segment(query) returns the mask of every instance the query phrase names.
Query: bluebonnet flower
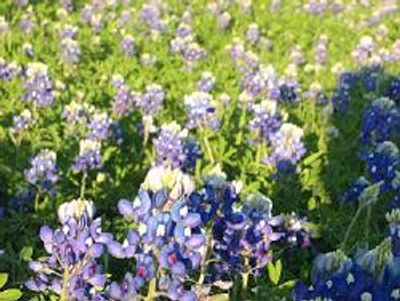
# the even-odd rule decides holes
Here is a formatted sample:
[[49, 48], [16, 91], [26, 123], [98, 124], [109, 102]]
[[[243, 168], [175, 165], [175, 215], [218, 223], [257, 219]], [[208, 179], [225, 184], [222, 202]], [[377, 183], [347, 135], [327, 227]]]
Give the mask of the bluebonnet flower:
[[360, 178], [352, 181], [351, 185], [343, 194], [343, 200], [346, 202], [353, 202], [358, 200], [365, 189], [371, 185], [371, 184], [368, 180], [363, 177]]
[[186, 62], [189, 66], [189, 67], [196, 62], [202, 59], [206, 56], [206, 52], [204, 48], [202, 48], [199, 44], [195, 42], [191, 42], [184, 48], [183, 52], [183, 56]]
[[339, 84], [335, 89], [331, 100], [334, 108], [338, 113], [345, 113], [349, 105], [350, 97], [350, 91], [355, 85], [358, 81], [358, 75], [353, 73], [345, 72], [340, 74], [339, 79]]
[[141, 95], [137, 97], [136, 104], [140, 107], [142, 111], [145, 116], [154, 116], [162, 107], [165, 97], [165, 92], [163, 88], [159, 85], [157, 84], [153, 84], [146, 86], [145, 92]]
[[140, 14], [142, 22], [148, 26], [152, 31], [155, 31], [163, 33], [167, 30], [167, 25], [165, 21], [161, 19], [161, 11], [160, 7], [154, 4], [147, 3], [142, 6]]
[[293, 103], [297, 101], [298, 88], [298, 84], [295, 80], [291, 79], [289, 80], [281, 80], [279, 84], [279, 99], [284, 102], [289, 103]]
[[271, 153], [268, 157], [264, 159], [264, 162], [272, 166], [277, 166], [278, 163], [282, 161], [287, 161], [294, 165], [303, 157], [306, 152], [305, 146], [301, 140], [303, 136], [303, 130], [295, 125], [290, 123], [283, 123], [279, 130], [272, 134], [270, 138]]
[[59, 295], [62, 300], [104, 300], [104, 296], [103, 292], [107, 279], [103, 273], [100, 265], [96, 262], [97, 258], [101, 257], [104, 249], [105, 244], [112, 240], [112, 234], [101, 232], [101, 220], [97, 219], [93, 220], [93, 214], [95, 210], [92, 204], [84, 200], [76, 200], [69, 203], [65, 203], [60, 207], [59, 214], [61, 226], [54, 231], [47, 226], [42, 226], [39, 235], [43, 243], [48, 256], [29, 263], [29, 267], [37, 275], [33, 278], [25, 282], [25, 286], [29, 289], [36, 292], [51, 292]]
[[168, 124], [163, 125], [160, 132], [159, 137], [153, 140], [153, 143], [156, 149], [157, 158], [156, 159], [156, 163], [160, 165], [164, 165], [171, 166], [174, 168], [182, 166], [186, 159], [184, 151], [184, 142], [188, 135], [187, 129], [182, 129], [177, 123], [173, 122]]
[[10, 129], [10, 132], [15, 135], [15, 134], [19, 134], [30, 127], [34, 124], [35, 124], [35, 120], [32, 115], [32, 114], [29, 110], [25, 109], [18, 115], [14, 116], [13, 117], [13, 125]]
[[135, 41], [133, 37], [129, 35], [125, 35], [127, 36], [124, 36], [121, 42], [121, 48], [125, 55], [130, 56], [131, 56], [135, 55], [136, 51], [136, 46]]
[[400, 77], [396, 77], [391, 80], [390, 84], [385, 93], [385, 97], [386, 96], [394, 101], [398, 104], [400, 103]]
[[60, 30], [59, 28], [59, 36], [61, 40], [66, 39], [64, 38], [76, 39], [77, 37], [78, 31], [78, 27], [69, 24], [65, 24]]
[[132, 110], [136, 100], [139, 96], [138, 94], [130, 90], [125, 84], [121, 83], [115, 88], [117, 88], [117, 92], [114, 96], [113, 110], [120, 116], [127, 116]]
[[399, 151], [397, 147], [393, 142], [385, 141], [377, 146], [375, 150], [372, 152], [363, 151], [361, 154], [361, 158], [365, 161], [367, 165], [368, 173], [373, 183], [382, 182], [380, 187], [381, 191], [386, 191], [392, 188], [392, 182], [396, 176], [396, 168], [399, 163], [400, 156], [399, 155]]
[[111, 137], [111, 133], [110, 129], [113, 122], [106, 112], [102, 112], [104, 113], [95, 113], [91, 118], [91, 120], [88, 126], [89, 131], [88, 138], [92, 140], [96, 140], [101, 141], [106, 140]]
[[400, 112], [394, 102], [388, 98], [383, 98], [376, 99], [364, 112], [363, 121], [361, 135], [361, 142], [364, 144], [373, 144], [382, 142], [393, 138], [400, 128]]
[[21, 16], [20, 23], [19, 22], [20, 28], [21, 30], [26, 33], [29, 34], [32, 32], [35, 26], [35, 20], [34, 16], [32, 12], [32, 9], [28, 9], [28, 11]]
[[132, 299], [134, 300], [137, 295], [137, 293], [133, 280], [134, 278], [131, 273], [126, 273], [126, 274], [123, 280], [120, 284], [116, 282], [112, 282], [108, 290], [110, 297], [114, 300], [127, 300]]
[[100, 142], [91, 140], [80, 140], [80, 148], [79, 155], [75, 159], [73, 164], [70, 169], [84, 172], [91, 170], [101, 169], [103, 166], [103, 159], [101, 153], [101, 146]]
[[260, 37], [261, 33], [260, 35], [259, 26], [255, 23], [253, 23], [249, 25], [246, 32], [246, 38], [251, 44], [255, 44], [259, 41]]
[[314, 49], [314, 58], [317, 64], [323, 65], [326, 64], [328, 55], [327, 50], [328, 52], [327, 46], [328, 48], [328, 37], [325, 35], [321, 35], [318, 39]]
[[198, 90], [203, 92], [207, 92], [207, 93], [213, 90], [215, 86], [216, 79], [215, 78], [211, 72], [203, 72], [202, 76], [200, 80], [197, 85], [198, 86]]
[[57, 167], [56, 162], [56, 152], [46, 149], [40, 151], [38, 155], [30, 160], [31, 168], [25, 171], [25, 176], [28, 182], [39, 187], [42, 190], [47, 191], [51, 191], [54, 185], [59, 179]]
[[215, 102], [213, 98], [210, 94], [203, 92], [197, 92], [185, 96], [184, 101], [187, 111], [188, 122], [187, 124], [189, 128], [198, 127], [208, 127], [214, 130], [219, 129], [219, 121], [216, 110]]
[[363, 36], [365, 37], [362, 37], [352, 54], [353, 57], [359, 64], [364, 65], [368, 64], [372, 54], [375, 49], [375, 43], [372, 37], [368, 36]]
[[382, 71], [382, 67], [381, 65], [376, 63], [377, 64], [373, 64], [370, 66], [364, 67], [359, 73], [359, 78], [364, 88], [367, 92], [372, 92], [376, 90], [378, 86], [380, 79]]
[[53, 102], [54, 97], [53, 88], [53, 84], [48, 74], [48, 67], [41, 63], [29, 63], [27, 69], [25, 73], [25, 77], [24, 84], [26, 92], [23, 98], [24, 101], [31, 101], [39, 107], [45, 107], [50, 106]]
[[[172, 184], [167, 185], [155, 184], [161, 189], [144, 184], [134, 202], [126, 200], [120, 200], [118, 207], [121, 214], [128, 220], [135, 220], [138, 225], [138, 235], [135, 241], [136, 248], [134, 257], [136, 261], [136, 277], [130, 277], [130, 283], [125, 282], [125, 287], [132, 287], [130, 291], [139, 290], [156, 275], [156, 269], [160, 270], [164, 277], [168, 277], [169, 281], [159, 286], [160, 291], [164, 291], [174, 300], [178, 290], [171, 285], [177, 280], [183, 284], [189, 273], [200, 266], [201, 258], [200, 249], [206, 241], [199, 227], [201, 222], [200, 216], [189, 211], [185, 197], [171, 199], [168, 186], [175, 185], [178, 178], [173, 179], [173, 173], [163, 178]], [[113, 294], [117, 295], [121, 290], [113, 284]], [[115, 256], [114, 252], [110, 253]], [[148, 188], [156, 188], [151, 190]]]
[[290, 53], [293, 64], [297, 65], [301, 65], [305, 63], [305, 60], [304, 56], [302, 52], [301, 46], [297, 45], [296, 45], [291, 49], [291, 53]]
[[284, 233], [286, 241], [292, 246], [299, 247], [303, 248], [303, 249], [311, 247], [311, 242], [312, 234], [308, 226], [307, 219], [298, 215], [294, 213], [293, 213], [282, 216], [283, 221], [280, 221], [281, 225], [280, 232]]
[[67, 37], [68, 38], [63, 38], [61, 41], [62, 53], [61, 58], [62, 62], [63, 62], [67, 64], [76, 64], [79, 62], [81, 53], [80, 48], [78, 42], [72, 39]]
[[254, 117], [250, 120], [249, 124], [249, 128], [253, 135], [254, 136], [253, 141], [256, 142], [271, 142], [271, 135], [277, 131], [281, 127], [282, 123], [282, 119], [278, 111], [277, 102], [272, 100], [264, 100], [259, 104], [255, 104], [251, 106]]
[[20, 68], [15, 62], [9, 63], [2, 58], [0, 58], [0, 80], [9, 81], [16, 77], [20, 72]]
[[196, 165], [196, 162], [201, 158], [203, 154], [200, 146], [197, 140], [192, 137], [188, 137], [185, 142], [183, 149], [183, 152], [185, 156], [185, 160], [183, 163], [182, 170], [185, 172], [193, 171]]
[[312, 285], [308, 287], [304, 282], [298, 282], [292, 294], [295, 301], [299, 300], [317, 300], [315, 299], [327, 300], [395, 300], [399, 297], [400, 279], [398, 275], [399, 264], [398, 255], [396, 248], [397, 244], [396, 239], [399, 220], [397, 217], [398, 213], [393, 213], [388, 217], [388, 221], [395, 220], [390, 226], [391, 230], [391, 237], [385, 240], [373, 250], [361, 250], [352, 258], [347, 257], [342, 251], [338, 251], [320, 255], [315, 259], [312, 275]]
[[73, 100], [70, 104], [66, 105], [61, 115], [66, 121], [69, 124], [80, 124], [87, 125], [87, 124], [90, 119], [90, 118], [94, 113], [95, 109], [92, 105], [85, 103], [81, 104], [74, 101]]

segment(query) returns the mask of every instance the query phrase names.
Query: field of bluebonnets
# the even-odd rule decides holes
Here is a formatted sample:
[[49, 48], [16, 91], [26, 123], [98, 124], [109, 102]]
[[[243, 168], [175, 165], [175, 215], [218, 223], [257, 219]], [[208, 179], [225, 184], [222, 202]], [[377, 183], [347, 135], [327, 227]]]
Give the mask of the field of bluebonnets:
[[261, 0], [151, 0], [147, 1], [113, 0], [70, 1], [4, 0], [0, 2], [0, 273], [0, 300], [210, 300], [344, 300], [376, 301], [400, 300], [400, 40], [400, 13], [395, 1]]

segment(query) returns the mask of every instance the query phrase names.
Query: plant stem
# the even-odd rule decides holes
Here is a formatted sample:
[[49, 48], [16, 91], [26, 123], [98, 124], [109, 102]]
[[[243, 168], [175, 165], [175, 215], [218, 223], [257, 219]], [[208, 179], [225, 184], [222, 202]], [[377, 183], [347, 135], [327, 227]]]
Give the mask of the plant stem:
[[153, 277], [149, 283], [149, 287], [148, 292], [146, 299], [146, 301], [151, 301], [155, 300], [157, 296], [156, 287], [156, 277]]
[[368, 245], [369, 237], [369, 232], [370, 226], [371, 214], [372, 208], [371, 210], [371, 206], [370, 204], [367, 208], [366, 224], [365, 227], [365, 239]]
[[63, 285], [61, 294], [60, 299], [60, 301], [68, 301], [68, 287], [69, 277], [69, 273], [68, 269], [65, 269], [63, 276]]
[[87, 174], [85, 171], [82, 177], [80, 191], [80, 198], [83, 199], [84, 199], [85, 190], [86, 182]]
[[38, 212], [39, 207], [40, 191], [41, 190], [38, 190], [35, 196], [34, 203], [34, 208], [35, 212]]
[[207, 238], [206, 246], [206, 250], [203, 258], [201, 264], [201, 272], [198, 281], [198, 286], [200, 286], [203, 284], [205, 276], [207, 265], [208, 258], [210, 255], [212, 249], [211, 246], [212, 242], [212, 238], [211, 233], [208, 233]]
[[359, 206], [349, 226], [346, 231], [344, 239], [341, 245], [341, 248], [345, 253], [346, 249], [346, 245], [349, 238], [351, 232], [354, 226], [362, 211], [362, 208], [364, 207]]
[[208, 156], [212, 164], [216, 163], [215, 162], [213, 155], [213, 153], [211, 147], [209, 143], [208, 137], [206, 135], [204, 131], [202, 131], [203, 140], [205, 145]]

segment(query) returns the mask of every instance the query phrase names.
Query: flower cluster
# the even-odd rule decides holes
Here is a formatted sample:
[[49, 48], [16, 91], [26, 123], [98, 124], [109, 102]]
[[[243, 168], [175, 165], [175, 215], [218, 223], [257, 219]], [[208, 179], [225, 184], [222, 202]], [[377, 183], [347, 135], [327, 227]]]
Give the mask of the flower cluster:
[[145, 92], [138, 96], [136, 100], [136, 104], [142, 111], [144, 116], [154, 116], [162, 107], [165, 97], [165, 91], [160, 85], [156, 84], [146, 85]]
[[308, 300], [395, 300], [400, 296], [400, 279], [398, 273], [400, 263], [398, 250], [399, 244], [399, 211], [395, 210], [388, 214], [388, 220], [390, 223], [390, 237], [384, 241], [374, 249], [370, 250], [361, 250], [352, 258], [347, 257], [342, 251], [338, 251], [319, 255], [315, 260], [312, 276], [312, 285], [308, 287], [304, 282], [298, 282], [293, 292], [293, 297], [295, 301]]
[[113, 238], [112, 234], [102, 232], [101, 227], [101, 218], [93, 219], [95, 209], [93, 203], [83, 200], [75, 200], [71, 202], [62, 204], [59, 209], [58, 213], [61, 226], [54, 230], [47, 226], [42, 226], [40, 230], [40, 238], [48, 255], [47, 257], [42, 257], [36, 261], [31, 261], [28, 266], [37, 275], [32, 279], [28, 280], [24, 285], [29, 289], [36, 292], [43, 292], [47, 291], [59, 296], [63, 300], [76, 300], [80, 301], [89, 300], [106, 300], [103, 291], [107, 280], [106, 276], [102, 273], [102, 267], [98, 264], [97, 259], [102, 256], [105, 247]]
[[10, 132], [15, 135], [18, 134], [22, 133], [25, 129], [27, 129], [33, 125], [34, 123], [35, 125], [35, 120], [32, 115], [32, 114], [28, 109], [24, 109], [19, 115], [13, 116], [13, 125], [10, 129]]
[[271, 135], [277, 131], [281, 127], [282, 123], [282, 118], [279, 113], [278, 110], [277, 102], [272, 100], [265, 100], [260, 103], [252, 105], [251, 107], [254, 118], [250, 120], [249, 124], [249, 128], [253, 135], [254, 136], [253, 141], [256, 142], [265, 142], [269, 143], [271, 140]]
[[167, 29], [167, 24], [165, 20], [161, 19], [162, 9], [163, 9], [159, 3], [155, 2], [151, 2], [143, 5], [140, 12], [141, 19], [144, 24], [152, 31], [155, 32], [164, 33]]
[[281, 127], [275, 132], [270, 135], [271, 154], [263, 160], [264, 162], [269, 165], [277, 167], [285, 167], [286, 164], [295, 165], [304, 155], [306, 151], [304, 144], [302, 141], [303, 134], [303, 130], [299, 127], [291, 123], [283, 123]]
[[62, 39], [60, 44], [62, 49], [62, 54], [61, 58], [62, 62], [63, 62], [67, 64], [76, 64], [79, 62], [81, 53], [79, 45], [77, 41], [71, 38], [67, 37]]
[[0, 56], [0, 80], [5, 81], [9, 81], [11, 80], [20, 74], [20, 67], [14, 62], [9, 63], [2, 58]]
[[56, 152], [46, 149], [44, 149], [39, 152], [39, 154], [30, 160], [31, 168], [25, 171], [25, 176], [28, 182], [33, 185], [38, 186], [40, 190], [50, 192], [54, 185], [59, 179], [56, 162]]
[[31, 101], [39, 107], [45, 107], [50, 106], [53, 102], [54, 97], [53, 88], [53, 84], [48, 74], [48, 67], [41, 63], [29, 63], [27, 69], [25, 73], [25, 77], [24, 84], [26, 92], [23, 98], [24, 101]]
[[189, 128], [198, 127], [200, 128], [207, 127], [215, 130], [219, 128], [219, 120], [217, 114], [215, 102], [211, 94], [204, 92], [196, 91], [189, 95], [186, 95], [184, 99], [184, 103], [186, 107], [188, 121], [187, 125]]
[[176, 36], [171, 40], [170, 45], [172, 53], [180, 54], [185, 60], [185, 61], [189, 67], [196, 62], [205, 57], [206, 52], [196, 41], [195, 43], [195, 38], [192, 29], [189, 25], [185, 23], [181, 23], [176, 30]]
[[121, 48], [124, 54], [131, 57], [135, 55], [136, 51], [136, 46], [134, 38], [130, 35], [125, 35], [122, 40], [121, 43]]
[[80, 146], [79, 155], [75, 159], [73, 164], [70, 169], [84, 172], [91, 170], [101, 169], [103, 166], [103, 159], [101, 153], [101, 146], [100, 142], [92, 140], [80, 140]]

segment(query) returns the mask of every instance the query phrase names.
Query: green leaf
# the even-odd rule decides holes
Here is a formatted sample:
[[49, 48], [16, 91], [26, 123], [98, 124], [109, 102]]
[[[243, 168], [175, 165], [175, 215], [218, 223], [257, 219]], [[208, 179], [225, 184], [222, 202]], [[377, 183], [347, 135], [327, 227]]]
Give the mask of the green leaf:
[[284, 283], [279, 286], [279, 289], [292, 290], [290, 289], [294, 288], [295, 284], [296, 284], [296, 280], [290, 280]]
[[0, 288], [4, 287], [4, 286], [6, 283], [8, 279], [8, 274], [6, 273], [0, 273]]
[[219, 295], [215, 295], [208, 298], [209, 301], [225, 301], [229, 300], [229, 295], [227, 294], [217, 294]]
[[27, 262], [31, 260], [32, 259], [33, 249], [31, 246], [25, 246], [21, 249], [20, 254], [20, 260]]
[[279, 281], [281, 276], [282, 269], [282, 265], [281, 260], [278, 260], [275, 264], [275, 266], [272, 262], [267, 265], [267, 266], [269, 277], [272, 283], [276, 285]]
[[0, 292], [0, 301], [11, 301], [18, 300], [22, 295], [21, 291], [17, 289], [9, 289], [2, 292]]

